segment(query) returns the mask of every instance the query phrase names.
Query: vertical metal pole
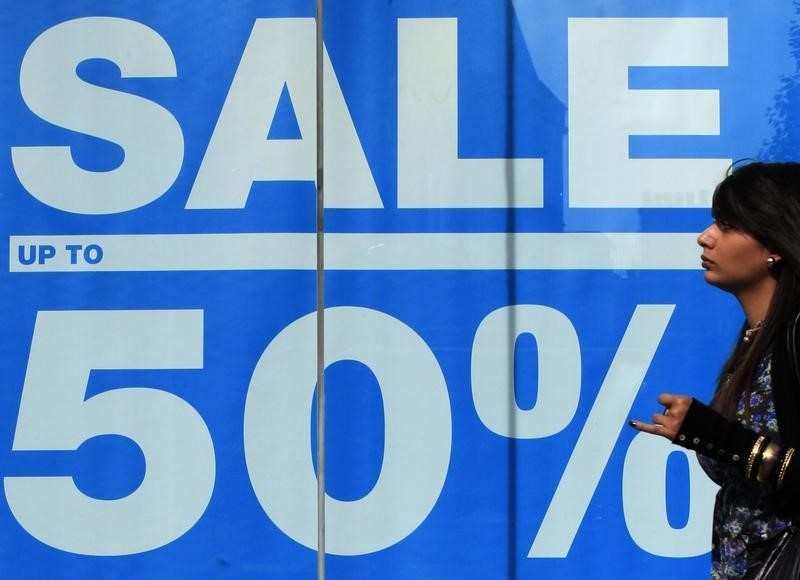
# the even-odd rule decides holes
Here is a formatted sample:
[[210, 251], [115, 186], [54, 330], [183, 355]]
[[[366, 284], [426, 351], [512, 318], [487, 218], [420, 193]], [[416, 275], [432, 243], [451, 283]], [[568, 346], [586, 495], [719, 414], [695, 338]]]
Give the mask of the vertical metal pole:
[[324, 56], [323, 33], [323, 0], [316, 0], [316, 159], [317, 163], [316, 198], [316, 311], [317, 333], [317, 438], [316, 446], [317, 458], [317, 576], [319, 580], [325, 580], [325, 448], [325, 395], [324, 372], [325, 368], [324, 343], [324, 172], [323, 63]]

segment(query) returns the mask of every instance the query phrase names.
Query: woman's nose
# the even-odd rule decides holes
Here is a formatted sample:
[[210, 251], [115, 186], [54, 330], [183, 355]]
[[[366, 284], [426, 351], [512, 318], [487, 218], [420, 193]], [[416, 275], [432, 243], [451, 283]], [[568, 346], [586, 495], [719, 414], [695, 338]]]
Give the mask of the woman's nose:
[[698, 245], [705, 248], [710, 246], [713, 241], [713, 237], [711, 235], [711, 231], [714, 226], [714, 223], [708, 227], [702, 232], [698, 235], [697, 240]]

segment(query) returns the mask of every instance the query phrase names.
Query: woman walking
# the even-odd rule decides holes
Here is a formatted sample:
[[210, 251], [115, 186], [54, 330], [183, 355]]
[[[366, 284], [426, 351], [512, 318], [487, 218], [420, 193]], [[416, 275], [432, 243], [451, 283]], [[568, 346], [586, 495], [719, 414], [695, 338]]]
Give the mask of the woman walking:
[[658, 399], [664, 410], [653, 415], [652, 422], [630, 421], [637, 430], [669, 438], [674, 443], [696, 451], [703, 469], [720, 486], [714, 509], [711, 579], [800, 578], [800, 535], [795, 531], [800, 522], [800, 453], [794, 454], [800, 446], [800, 163], [753, 163], [736, 168], [715, 190], [712, 205], [713, 223], [698, 236], [705, 281], [736, 296], [746, 318], [729, 358], [724, 365], [710, 407], [686, 395], [662, 394]]

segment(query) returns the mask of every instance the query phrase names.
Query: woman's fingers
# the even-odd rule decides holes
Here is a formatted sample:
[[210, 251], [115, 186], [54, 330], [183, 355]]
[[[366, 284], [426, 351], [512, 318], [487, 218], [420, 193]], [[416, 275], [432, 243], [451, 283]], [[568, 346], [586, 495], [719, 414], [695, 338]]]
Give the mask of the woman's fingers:
[[666, 393], [662, 393], [658, 398], [658, 402], [663, 405], [665, 414], [676, 415], [676, 414], [685, 415], [693, 399], [690, 397], [683, 395], [675, 395]]
[[671, 441], [676, 437], [678, 430], [671, 420], [670, 422], [668, 417], [664, 418], [667, 420], [656, 420], [654, 415], [654, 423], [647, 423], [639, 421], [630, 421], [629, 425], [639, 431], [651, 434], [663, 436]]
[[665, 407], [661, 412], [657, 412], [652, 415], [652, 423], [648, 423], [634, 420], [629, 423], [633, 428], [643, 432], [662, 436], [670, 440], [674, 440], [680, 430], [687, 411], [693, 399], [683, 395], [675, 395], [667, 393], [662, 393], [658, 398], [658, 402]]
[[675, 395], [667, 393], [663, 393], [658, 396], [658, 403], [666, 407], [669, 407], [674, 404], [679, 397]]
[[663, 427], [663, 425], [657, 424], [650, 424], [639, 421], [633, 420], [629, 422], [630, 426], [639, 431], [647, 433], [657, 435], [661, 435], [660, 431]]

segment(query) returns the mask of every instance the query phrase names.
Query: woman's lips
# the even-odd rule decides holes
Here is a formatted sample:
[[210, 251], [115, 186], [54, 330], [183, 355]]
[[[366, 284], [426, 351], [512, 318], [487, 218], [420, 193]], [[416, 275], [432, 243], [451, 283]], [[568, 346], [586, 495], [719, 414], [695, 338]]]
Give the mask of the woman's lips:
[[715, 263], [704, 255], [702, 255], [701, 258], [701, 265], [703, 268], [707, 268], [714, 264]]

